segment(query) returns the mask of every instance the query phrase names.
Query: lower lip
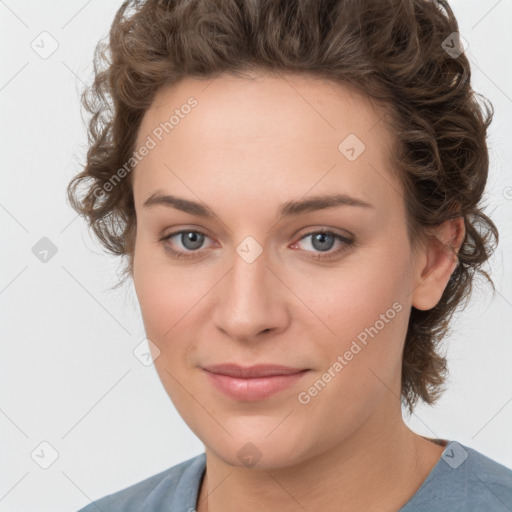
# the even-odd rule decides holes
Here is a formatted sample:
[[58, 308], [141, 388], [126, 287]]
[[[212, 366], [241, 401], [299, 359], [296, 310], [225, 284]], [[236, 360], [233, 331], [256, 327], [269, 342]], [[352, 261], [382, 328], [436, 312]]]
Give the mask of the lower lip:
[[271, 396], [291, 386], [300, 380], [309, 371], [307, 370], [295, 374], [256, 378], [238, 378], [209, 372], [204, 370], [208, 377], [216, 388], [233, 399], [243, 401], [253, 401], [262, 400]]

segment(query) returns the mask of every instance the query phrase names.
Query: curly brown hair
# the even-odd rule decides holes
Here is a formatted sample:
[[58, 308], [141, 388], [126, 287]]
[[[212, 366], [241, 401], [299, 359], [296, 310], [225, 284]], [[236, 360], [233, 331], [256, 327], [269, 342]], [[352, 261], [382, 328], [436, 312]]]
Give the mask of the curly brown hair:
[[[446, 357], [440, 352], [440, 342], [449, 332], [448, 324], [456, 309], [467, 304], [476, 272], [483, 274], [494, 290], [494, 283], [482, 267], [498, 244], [498, 231], [481, 204], [488, 173], [487, 130], [494, 114], [492, 104], [470, 87], [470, 64], [459, 43], [457, 21], [446, 0], [126, 0], [116, 13], [108, 39], [98, 42], [94, 57], [94, 82], [82, 93], [82, 104], [91, 116], [88, 126], [88, 150], [84, 169], [69, 182], [67, 193], [71, 205], [87, 222], [109, 253], [128, 257], [121, 282], [133, 274], [133, 257], [136, 227], [132, 182], [134, 144], [141, 121], [161, 86], [171, 85], [183, 78], [211, 79], [222, 72], [242, 76], [245, 70], [260, 70], [272, 73], [299, 73], [355, 88], [385, 108], [395, 141], [391, 154], [391, 167], [402, 182], [410, 242], [413, 249], [430, 238], [434, 227], [462, 215], [466, 232], [458, 253], [458, 263], [437, 305], [428, 311], [412, 308], [403, 352], [401, 397], [411, 413], [419, 398], [430, 405], [442, 394], [447, 373]], [[456, 54], [448, 48], [461, 49]]]

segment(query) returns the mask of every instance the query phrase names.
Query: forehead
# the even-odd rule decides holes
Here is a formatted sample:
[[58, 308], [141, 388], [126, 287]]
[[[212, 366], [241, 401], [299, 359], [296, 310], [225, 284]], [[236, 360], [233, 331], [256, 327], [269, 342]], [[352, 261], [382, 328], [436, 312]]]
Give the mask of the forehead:
[[[271, 140], [288, 136], [292, 138], [311, 136], [319, 137], [336, 131], [342, 134], [344, 130], [351, 129], [362, 139], [367, 137], [383, 117], [384, 111], [364, 95], [351, 86], [338, 84], [307, 75], [253, 72], [245, 78], [226, 74], [207, 80], [200, 80], [188, 77], [173, 85], [161, 88], [157, 93], [141, 124], [139, 135], [149, 132], [160, 123], [169, 120], [171, 114], [176, 110], [179, 118], [174, 120], [173, 133], [177, 135], [185, 130], [187, 125], [194, 124], [197, 139], [207, 134], [209, 140], [219, 142], [238, 142], [256, 137]], [[186, 106], [192, 97], [198, 105], [190, 109]], [[378, 130], [373, 136], [385, 135]]]
[[135, 145], [140, 148], [150, 138], [156, 144], [139, 163], [134, 174], [134, 190], [137, 202], [141, 202], [157, 188], [184, 186], [177, 183], [177, 176], [185, 176], [192, 190], [204, 190], [205, 185], [222, 193], [222, 184], [238, 185], [238, 193], [261, 191], [266, 187], [275, 190], [277, 195], [302, 196], [315, 186], [315, 192], [327, 191], [335, 186], [348, 193], [358, 191], [360, 198], [371, 200], [377, 182], [389, 172], [388, 154], [393, 140], [383, 120], [385, 112], [352, 88], [305, 75], [259, 73], [246, 78], [224, 75], [205, 81], [189, 77], [176, 84], [161, 89], [143, 118]]

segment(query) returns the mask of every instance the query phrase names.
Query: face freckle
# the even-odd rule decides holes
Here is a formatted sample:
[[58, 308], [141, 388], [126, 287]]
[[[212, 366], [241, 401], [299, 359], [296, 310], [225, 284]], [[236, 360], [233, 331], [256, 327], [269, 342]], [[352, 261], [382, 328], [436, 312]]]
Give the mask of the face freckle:
[[[262, 464], [298, 461], [335, 445], [361, 427], [370, 416], [399, 406], [389, 388], [400, 393], [400, 363], [410, 307], [414, 263], [407, 235], [405, 211], [399, 183], [389, 170], [387, 156], [392, 139], [378, 111], [369, 100], [345, 87], [295, 76], [281, 78], [262, 74], [250, 80], [224, 75], [204, 90], [204, 82], [189, 78], [159, 92], [140, 127], [137, 143], [141, 145], [168, 116], [193, 96], [198, 104], [143, 158], [134, 171], [133, 186], [137, 217], [137, 233], [134, 258], [134, 282], [148, 337], [160, 351], [154, 363], [167, 393], [188, 425], [210, 447], [236, 464], [237, 450], [249, 436], [263, 454]], [[213, 384], [203, 367], [231, 362], [243, 366], [273, 364], [308, 370], [295, 383], [262, 399], [233, 399]], [[198, 231], [205, 235], [201, 253], [193, 254]], [[293, 410], [293, 430], [282, 419]], [[199, 404], [209, 404], [210, 415]], [[173, 237], [160, 242], [164, 234]]]

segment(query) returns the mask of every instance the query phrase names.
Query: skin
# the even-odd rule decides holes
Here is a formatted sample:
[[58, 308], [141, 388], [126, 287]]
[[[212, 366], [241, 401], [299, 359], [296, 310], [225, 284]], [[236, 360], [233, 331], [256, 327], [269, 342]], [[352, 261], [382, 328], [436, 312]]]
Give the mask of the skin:
[[[402, 418], [400, 403], [401, 356], [411, 307], [430, 310], [438, 301], [456, 265], [456, 252], [464, 235], [462, 219], [451, 220], [437, 230], [443, 245], [433, 242], [413, 251], [406, 231], [406, 214], [400, 185], [389, 169], [386, 155], [393, 140], [380, 112], [369, 100], [346, 87], [296, 75], [277, 76], [261, 73], [245, 79], [224, 74], [209, 82], [189, 78], [160, 90], [139, 129], [136, 147], [192, 95], [199, 103], [132, 171], [137, 223], [133, 277], [147, 336], [154, 344], [155, 367], [168, 394], [183, 419], [205, 445], [207, 466], [197, 506], [199, 512], [218, 512], [271, 510], [396, 511], [410, 499], [439, 459], [443, 448], [409, 430]], [[297, 384], [266, 399], [254, 402], [236, 401], [220, 393], [211, 384], [201, 366], [228, 362], [246, 365], [271, 363], [311, 369]], [[296, 398], [324, 374], [362, 331], [373, 324], [396, 302], [403, 307], [307, 405]], [[286, 201], [338, 192], [364, 200], [373, 206], [369, 208], [344, 205], [277, 220], [278, 207]], [[209, 220], [168, 206], [143, 207], [143, 202], [156, 191], [204, 203], [215, 215]], [[329, 230], [355, 241], [351, 246], [335, 240], [323, 262], [313, 257], [323, 253], [308, 235]], [[337, 148], [349, 134], [356, 134], [367, 149], [351, 162]], [[207, 235], [199, 249], [184, 244], [180, 234], [162, 242], [164, 235], [197, 228]], [[237, 247], [249, 235], [260, 245], [262, 253], [250, 264], [236, 252]], [[236, 454], [250, 441], [262, 457], [250, 468]], [[192, 257], [179, 259], [166, 252], [165, 245]]]

